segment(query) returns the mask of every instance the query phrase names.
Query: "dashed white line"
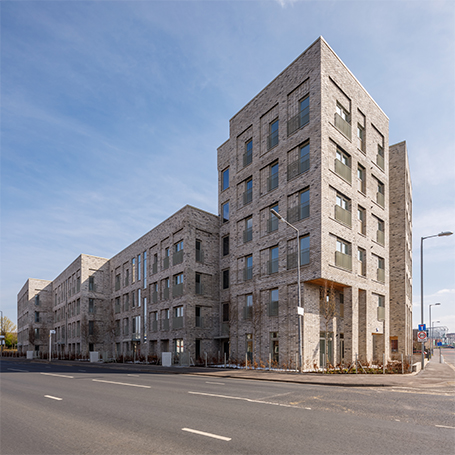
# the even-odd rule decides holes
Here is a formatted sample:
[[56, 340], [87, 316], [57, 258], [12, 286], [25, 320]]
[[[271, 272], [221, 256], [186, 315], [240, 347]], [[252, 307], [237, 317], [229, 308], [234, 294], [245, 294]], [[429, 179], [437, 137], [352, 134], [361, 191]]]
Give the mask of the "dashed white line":
[[60, 374], [48, 373], [42, 373], [42, 372], [39, 374], [53, 376], [57, 377], [68, 378], [74, 378], [74, 376], [64, 375]]
[[18, 369], [8, 368], [9, 371], [24, 372], [29, 372], [28, 370], [24, 370]]
[[231, 438], [213, 434], [197, 430], [186, 428], [182, 428], [182, 431], [184, 431], [192, 433], [209, 437], [225, 441], [229, 441], [232, 439]]
[[438, 425], [434, 425], [437, 427], [442, 428], [455, 429], [455, 427], [450, 426]]
[[207, 384], [212, 384], [221, 385], [225, 385], [225, 383], [217, 382], [212, 382], [206, 381]]
[[104, 380], [92, 379], [92, 381], [97, 382], [112, 384], [128, 386], [134, 387], [147, 388], [151, 388], [151, 386], [140, 385], [136, 384], [124, 383], [120, 382], [108, 381]]
[[64, 400], [61, 398], [48, 395], [44, 395], [44, 397], [59, 401], [60, 401]]

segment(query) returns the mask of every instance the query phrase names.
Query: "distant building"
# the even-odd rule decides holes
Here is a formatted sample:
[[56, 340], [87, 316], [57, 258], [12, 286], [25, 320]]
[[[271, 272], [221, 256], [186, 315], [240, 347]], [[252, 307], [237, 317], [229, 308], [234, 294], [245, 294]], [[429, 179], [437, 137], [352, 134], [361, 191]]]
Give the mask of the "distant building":
[[[109, 260], [82, 255], [53, 282], [29, 280], [17, 297], [22, 349], [46, 351], [46, 346], [25, 335], [36, 328], [57, 330], [56, 347], [63, 353], [79, 353], [92, 350], [105, 351], [107, 356], [132, 355], [159, 357], [162, 352], [174, 351], [176, 358], [227, 357], [234, 360], [294, 366], [299, 358], [299, 321], [303, 368], [353, 362], [356, 357], [368, 361], [412, 353], [412, 223], [412, 190], [405, 142], [388, 147], [388, 118], [325, 41], [321, 37], [230, 120], [230, 137], [218, 150], [219, 192], [219, 217], [187, 206]], [[43, 293], [42, 322], [35, 322], [30, 317], [35, 307], [34, 296]], [[297, 265], [300, 261], [302, 316], [298, 315]], [[299, 234], [271, 213], [272, 208], [296, 228]]]

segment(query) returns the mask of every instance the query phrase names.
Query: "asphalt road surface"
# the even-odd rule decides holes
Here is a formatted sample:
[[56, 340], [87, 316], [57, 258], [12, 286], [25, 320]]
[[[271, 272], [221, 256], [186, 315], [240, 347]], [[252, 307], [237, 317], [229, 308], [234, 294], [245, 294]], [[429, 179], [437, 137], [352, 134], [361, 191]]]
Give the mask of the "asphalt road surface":
[[414, 391], [384, 388], [352, 388], [231, 379], [218, 379], [201, 376], [177, 374], [161, 374], [129, 370], [127, 366], [114, 369], [84, 365], [68, 366], [1, 360], [1, 454], [251, 454], [450, 454], [454, 454], [455, 440], [454, 395], [432, 391]]

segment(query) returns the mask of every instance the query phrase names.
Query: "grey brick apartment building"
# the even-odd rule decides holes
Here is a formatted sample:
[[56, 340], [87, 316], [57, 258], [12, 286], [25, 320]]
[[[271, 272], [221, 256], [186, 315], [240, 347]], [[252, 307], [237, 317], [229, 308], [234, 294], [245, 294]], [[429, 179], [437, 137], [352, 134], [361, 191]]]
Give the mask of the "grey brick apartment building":
[[[230, 120], [230, 137], [218, 150], [219, 192], [219, 217], [187, 205], [110, 260], [82, 255], [53, 281], [28, 280], [18, 295], [18, 341], [22, 349], [47, 352], [48, 329], [56, 329], [56, 349], [63, 353], [82, 353], [92, 349], [115, 355], [137, 353], [158, 356], [163, 352], [186, 353], [195, 360], [205, 352], [212, 358], [225, 353], [230, 359], [293, 365], [299, 358], [299, 317], [303, 368], [353, 361], [357, 355], [365, 361], [411, 353], [412, 239], [412, 191], [405, 143], [388, 146], [388, 118], [325, 41], [321, 37]], [[301, 309], [298, 315], [297, 260], [300, 260]], [[272, 214], [272, 208], [297, 229], [300, 234]]]

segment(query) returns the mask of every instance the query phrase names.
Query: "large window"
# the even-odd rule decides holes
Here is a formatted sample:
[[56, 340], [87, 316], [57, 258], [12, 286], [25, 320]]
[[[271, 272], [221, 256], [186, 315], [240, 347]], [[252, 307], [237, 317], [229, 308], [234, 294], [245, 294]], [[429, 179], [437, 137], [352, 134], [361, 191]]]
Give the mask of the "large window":
[[310, 189], [308, 188], [298, 193], [298, 199], [299, 205], [292, 207], [288, 210], [288, 219], [290, 223], [295, 222], [305, 218], [309, 217], [310, 213]]
[[364, 167], [359, 164], [358, 167], [357, 171], [357, 175], [359, 183], [359, 187], [358, 188], [361, 193], [366, 194], [366, 172]]
[[252, 216], [250, 216], [245, 219], [245, 227], [243, 233], [243, 239], [244, 243], [248, 242], [252, 240], [253, 232]]
[[223, 270], [222, 275], [223, 276], [222, 285], [223, 289], [228, 289], [230, 284], [229, 275], [229, 269], [225, 269], [227, 270]]
[[278, 187], [279, 180], [278, 179], [278, 174], [279, 166], [278, 161], [276, 161], [269, 166], [269, 176], [267, 180], [267, 191], [270, 191]]
[[249, 255], [245, 257], [245, 266], [243, 274], [244, 275], [243, 277], [245, 281], [247, 280], [251, 280], [253, 276], [253, 256], [251, 255]]
[[245, 181], [244, 186], [243, 201], [243, 205], [245, 205], [251, 202], [252, 201], [253, 191], [253, 181], [251, 177]]
[[227, 203], [222, 204], [222, 222], [224, 223], [229, 221], [229, 202], [225, 202]]
[[278, 273], [279, 259], [279, 250], [278, 246], [273, 246], [275, 247], [270, 248], [269, 253], [268, 270], [268, 274]]
[[279, 220], [271, 211], [272, 209], [273, 210], [277, 213], [279, 213], [279, 205], [277, 202], [276, 204], [272, 205], [269, 212], [270, 216], [268, 220], [267, 221], [267, 232], [272, 232], [278, 229], [278, 226]]
[[277, 289], [274, 289], [270, 290], [270, 295], [268, 309], [268, 315], [271, 316], [278, 316], [279, 296], [279, 290]]
[[222, 246], [223, 256], [225, 256], [229, 254], [229, 235], [225, 236], [224, 236], [222, 240]]
[[173, 262], [173, 265], [177, 265], [183, 262], [183, 240], [182, 240], [178, 242], [174, 245]]
[[177, 297], [183, 295], [183, 284], [184, 278], [183, 273], [179, 273], [181, 274], [174, 275], [173, 282], [174, 280], [173, 287], [173, 297]]
[[243, 165], [244, 167], [248, 165], [252, 162], [253, 142], [253, 140], [249, 140], [245, 145], [245, 152], [243, 156]]
[[300, 238], [300, 264], [302, 265], [306, 265], [310, 263], [310, 236], [309, 234]]
[[253, 315], [253, 295], [251, 294], [247, 294], [245, 297], [244, 317], [244, 319], [251, 319]]
[[222, 191], [227, 190], [225, 189], [229, 188], [229, 168], [228, 168], [223, 171], [222, 172]]
[[270, 123], [269, 130], [269, 135], [267, 139], [267, 147], [269, 151], [271, 149], [278, 145], [279, 139], [278, 132], [279, 134], [279, 121], [277, 118], [276, 120]]

